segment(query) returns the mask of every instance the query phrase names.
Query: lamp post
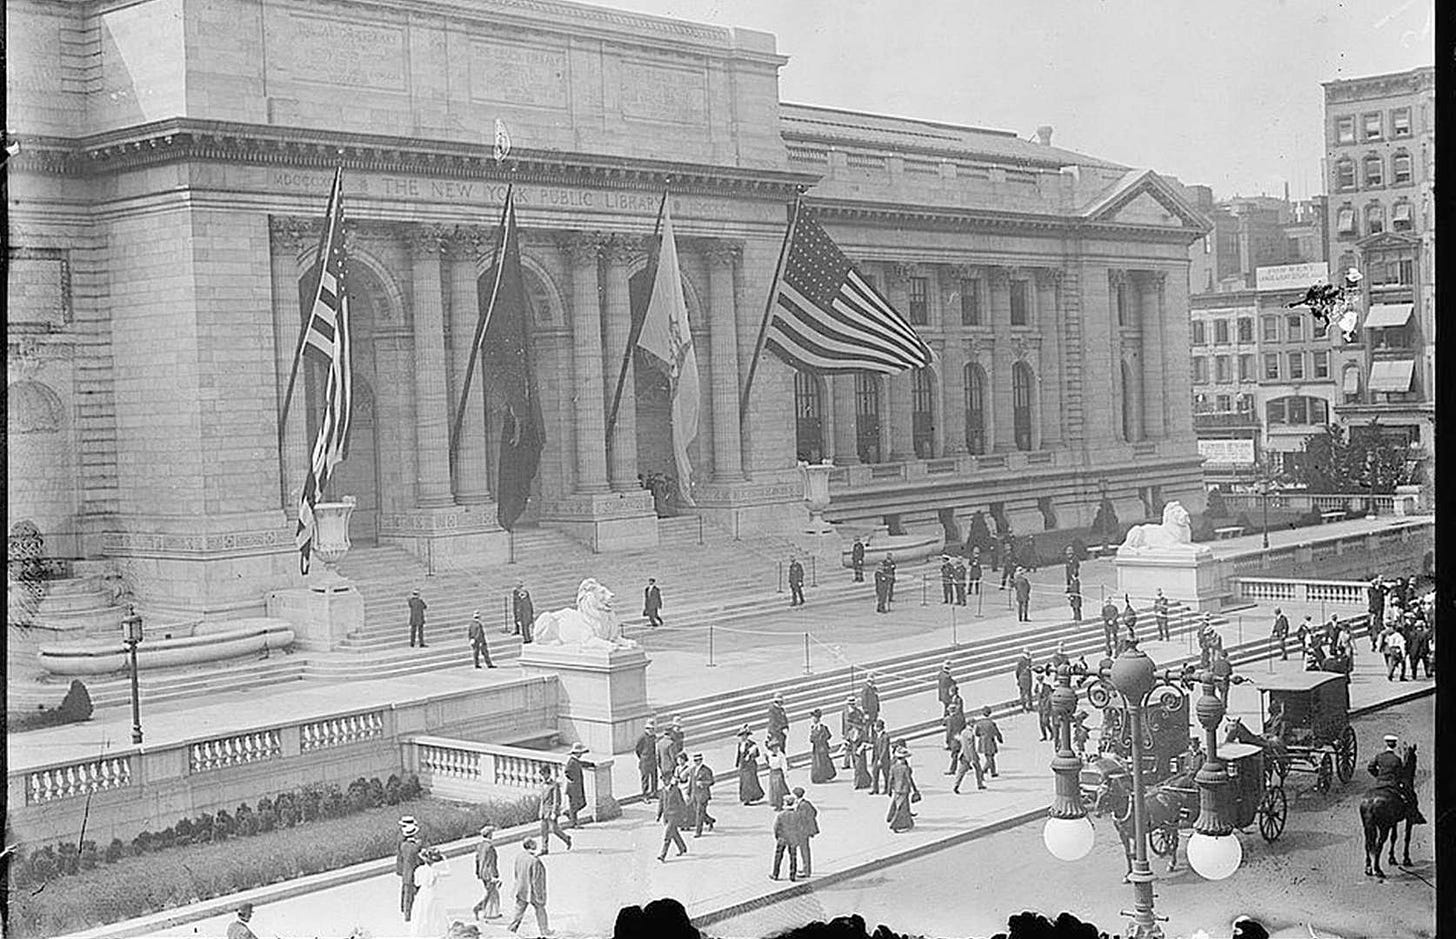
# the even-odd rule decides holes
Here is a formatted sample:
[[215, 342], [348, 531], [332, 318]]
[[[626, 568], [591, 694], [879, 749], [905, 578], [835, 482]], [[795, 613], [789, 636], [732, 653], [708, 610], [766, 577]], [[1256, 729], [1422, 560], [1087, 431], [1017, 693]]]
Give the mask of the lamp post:
[[[1242, 860], [1242, 846], [1223, 814], [1223, 792], [1228, 780], [1227, 768], [1217, 754], [1217, 730], [1226, 712], [1226, 706], [1217, 692], [1218, 679], [1211, 670], [1204, 670], [1196, 676], [1203, 692], [1195, 706], [1195, 714], [1205, 733], [1206, 758], [1194, 779], [1199, 788], [1200, 810], [1187, 850], [1189, 863], [1197, 873], [1210, 880], [1223, 880], [1236, 871]], [[1229, 681], [1240, 681], [1231, 675]]]
[[1262, 548], [1267, 551], [1269, 547], [1268, 528], [1268, 509], [1269, 497], [1273, 488], [1272, 469], [1268, 463], [1266, 456], [1259, 466], [1260, 474], [1257, 485], [1261, 499], [1263, 523], [1262, 528]]
[[124, 632], [123, 639], [129, 650], [132, 712], [133, 719], [132, 738], [133, 744], [142, 744], [143, 737], [140, 721], [137, 647], [143, 638], [143, 625], [141, 616], [136, 613], [134, 608], [130, 608], [122, 623]]

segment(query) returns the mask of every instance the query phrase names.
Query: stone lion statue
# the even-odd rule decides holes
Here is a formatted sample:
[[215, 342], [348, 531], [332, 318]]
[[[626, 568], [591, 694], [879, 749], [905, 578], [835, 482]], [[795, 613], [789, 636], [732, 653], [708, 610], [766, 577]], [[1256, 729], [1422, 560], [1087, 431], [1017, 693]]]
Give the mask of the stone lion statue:
[[1209, 548], [1192, 543], [1191, 519], [1187, 510], [1176, 500], [1167, 503], [1164, 508], [1161, 524], [1144, 524], [1130, 528], [1118, 554], [1169, 554], [1190, 555], [1211, 554]]
[[615, 596], [610, 590], [593, 578], [587, 578], [580, 583], [577, 593], [576, 607], [541, 613], [534, 622], [534, 642], [543, 645], [562, 645], [587, 650], [610, 650], [636, 648], [638, 643], [624, 637], [614, 606]]

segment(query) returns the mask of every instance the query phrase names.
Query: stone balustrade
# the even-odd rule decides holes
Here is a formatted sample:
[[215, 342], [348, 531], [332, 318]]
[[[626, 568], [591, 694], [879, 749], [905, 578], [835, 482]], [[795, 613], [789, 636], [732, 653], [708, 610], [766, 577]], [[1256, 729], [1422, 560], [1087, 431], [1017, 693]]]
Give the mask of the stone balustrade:
[[1235, 578], [1237, 598], [1259, 602], [1320, 603], [1335, 605], [1364, 606], [1368, 599], [1368, 585], [1358, 581], [1311, 581], [1277, 578]]
[[[1268, 507], [1275, 510], [1305, 512], [1313, 510], [1323, 512], [1364, 510], [1375, 515], [1393, 515], [1395, 511], [1395, 495], [1345, 494], [1313, 494], [1298, 492], [1274, 492], [1268, 498]], [[1263, 497], [1256, 493], [1222, 493], [1223, 501], [1230, 513], [1253, 512], [1263, 509]]]
[[26, 804], [46, 803], [55, 800], [84, 796], [98, 792], [122, 788], [131, 785], [133, 778], [130, 754], [95, 760], [33, 769], [25, 775]]
[[[1245, 594], [1241, 583], [1284, 581], [1303, 583], [1306, 579], [1295, 575], [1310, 573], [1322, 575], [1322, 579], [1310, 583], [1341, 584], [1354, 582], [1339, 579], [1350, 577], [1363, 578], [1374, 572], [1409, 572], [1419, 569], [1424, 554], [1433, 547], [1434, 521], [1430, 518], [1400, 523], [1374, 531], [1330, 537], [1313, 537], [1308, 542], [1265, 550], [1254, 548], [1219, 558], [1215, 575], [1224, 595], [1244, 598], [1293, 601], [1294, 597], [1272, 592], [1261, 595]], [[1326, 603], [1344, 603], [1332, 593], [1325, 597]], [[1256, 591], [1274, 591], [1273, 587], [1249, 587]], [[1321, 598], [1317, 590], [1310, 602], [1320, 602]], [[1311, 536], [1316, 536], [1319, 529], [1309, 529]]]
[[189, 772], [195, 773], [279, 758], [283, 755], [282, 730], [268, 729], [193, 743], [189, 748]]
[[[549, 766], [558, 779], [567, 758], [565, 754], [433, 736], [419, 736], [403, 740], [403, 760], [407, 770], [417, 773], [425, 790], [440, 797], [480, 802], [487, 797], [508, 798], [535, 795], [541, 787], [541, 767]], [[612, 795], [611, 780], [612, 759], [609, 755], [599, 759], [583, 759], [588, 809], [594, 815], [606, 811]]]
[[356, 742], [383, 738], [385, 734], [385, 714], [381, 709], [357, 714], [333, 717], [304, 724], [299, 728], [300, 742], [300, 752], [306, 752], [351, 744]]

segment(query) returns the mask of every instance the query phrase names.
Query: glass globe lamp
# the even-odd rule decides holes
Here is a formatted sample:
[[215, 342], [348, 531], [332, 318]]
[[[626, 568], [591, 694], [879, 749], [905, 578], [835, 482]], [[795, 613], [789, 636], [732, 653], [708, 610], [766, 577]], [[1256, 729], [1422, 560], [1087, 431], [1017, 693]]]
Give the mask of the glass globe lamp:
[[1195, 832], [1190, 838], [1187, 847], [1187, 855], [1190, 865], [1198, 874], [1206, 879], [1217, 881], [1231, 876], [1240, 866], [1243, 854], [1240, 840], [1233, 834], [1214, 836]]
[[1043, 837], [1045, 846], [1052, 855], [1060, 860], [1070, 862], [1081, 860], [1091, 851], [1094, 841], [1094, 830], [1090, 821], [1084, 816], [1079, 818], [1048, 818], [1044, 826]]

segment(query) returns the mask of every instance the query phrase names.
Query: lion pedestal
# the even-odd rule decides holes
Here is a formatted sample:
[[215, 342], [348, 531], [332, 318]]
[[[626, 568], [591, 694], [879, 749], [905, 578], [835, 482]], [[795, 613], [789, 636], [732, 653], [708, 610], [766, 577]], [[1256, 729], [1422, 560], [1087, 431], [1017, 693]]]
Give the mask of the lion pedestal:
[[1134, 526], [1128, 533], [1116, 556], [1117, 594], [1130, 596], [1140, 601], [1135, 605], [1148, 606], [1159, 588], [1171, 600], [1186, 604], [1199, 611], [1219, 612], [1224, 588], [1220, 581], [1217, 559], [1209, 548], [1192, 542], [1190, 517], [1178, 501], [1165, 505], [1162, 523]]

